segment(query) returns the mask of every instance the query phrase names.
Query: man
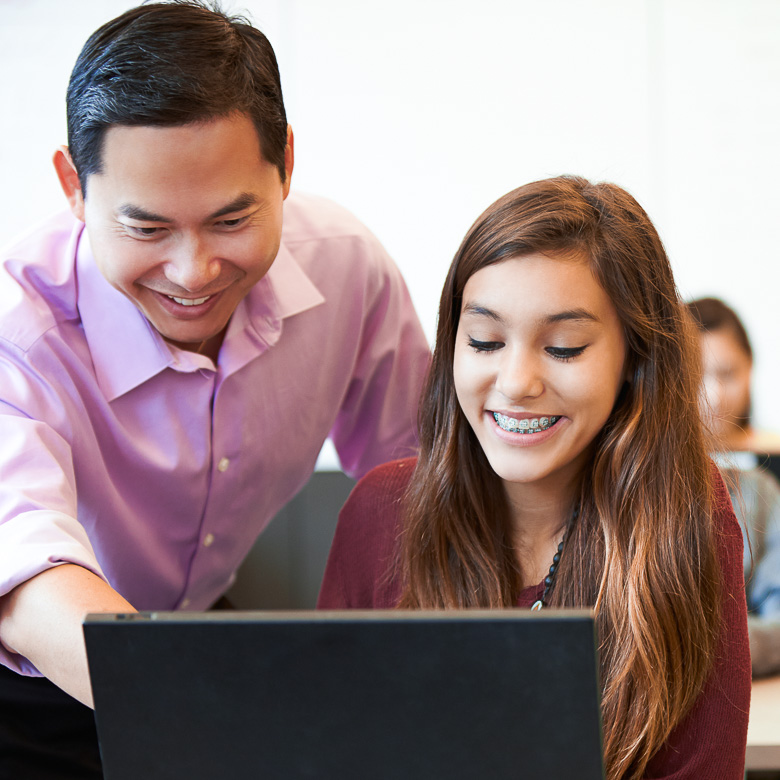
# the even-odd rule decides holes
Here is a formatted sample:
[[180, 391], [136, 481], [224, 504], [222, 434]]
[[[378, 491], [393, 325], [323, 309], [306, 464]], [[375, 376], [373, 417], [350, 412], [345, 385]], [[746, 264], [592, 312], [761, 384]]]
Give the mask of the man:
[[81, 624], [86, 612], [209, 608], [229, 586], [234, 572], [262, 528], [308, 479], [324, 439], [331, 435], [346, 471], [355, 475], [411, 449], [418, 391], [428, 361], [428, 349], [399, 273], [373, 237], [352, 217], [326, 201], [289, 195], [294, 137], [286, 121], [276, 60], [267, 39], [252, 27], [195, 3], [156, 3], [133, 9], [101, 28], [88, 40], [76, 63], [68, 89], [68, 146], [56, 152], [54, 163], [72, 212], [40, 228], [5, 255], [0, 286], [0, 595], [0, 657], [6, 701], [0, 702], [0, 762], [13, 777], [100, 777], [93, 732], [82, 739], [61, 732], [82, 720], [89, 732], [92, 715], [38, 675], [87, 705], [92, 705]]

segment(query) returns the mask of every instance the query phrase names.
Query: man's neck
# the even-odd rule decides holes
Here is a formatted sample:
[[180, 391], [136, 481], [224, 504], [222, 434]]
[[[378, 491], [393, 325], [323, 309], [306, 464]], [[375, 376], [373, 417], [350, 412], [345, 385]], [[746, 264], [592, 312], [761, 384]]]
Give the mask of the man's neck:
[[216, 365], [218, 357], [225, 335], [227, 327], [219, 333], [212, 337], [201, 342], [179, 342], [168, 339], [164, 339], [169, 343], [182, 350], [204, 355], [210, 358]]

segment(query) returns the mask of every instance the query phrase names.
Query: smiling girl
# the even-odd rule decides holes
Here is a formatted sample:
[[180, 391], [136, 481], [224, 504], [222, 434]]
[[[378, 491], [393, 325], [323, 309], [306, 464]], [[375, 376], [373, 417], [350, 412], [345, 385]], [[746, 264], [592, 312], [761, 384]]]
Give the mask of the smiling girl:
[[341, 514], [320, 595], [320, 608], [407, 608], [411, 609], [593, 607], [599, 637], [606, 778], [741, 778], [743, 774], [750, 680], [740, 534], [722, 481], [710, 460], [699, 416], [696, 338], [680, 302], [666, 254], [650, 219], [632, 197], [618, 186], [562, 177], [526, 185], [497, 200], [471, 227], [452, 263], [441, 298], [435, 354], [420, 408], [420, 457], [379, 466], [358, 484]]

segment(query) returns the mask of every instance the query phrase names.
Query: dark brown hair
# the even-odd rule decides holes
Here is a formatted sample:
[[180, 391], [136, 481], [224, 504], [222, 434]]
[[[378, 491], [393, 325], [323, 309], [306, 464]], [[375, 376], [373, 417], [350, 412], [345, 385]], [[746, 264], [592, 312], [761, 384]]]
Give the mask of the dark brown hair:
[[639, 778], [650, 759], [695, 701], [709, 672], [716, 644], [720, 610], [720, 574], [712, 515], [712, 475], [698, 409], [699, 377], [695, 333], [680, 301], [665, 250], [647, 214], [627, 192], [613, 184], [592, 184], [583, 178], [561, 177], [525, 185], [496, 201], [471, 227], [454, 258], [441, 296], [436, 347], [420, 410], [421, 453], [406, 497], [404, 531], [401, 542], [402, 608], [514, 607], [524, 582], [510, 538], [507, 499], [457, 402], [453, 378], [454, 346], [466, 280], [483, 267], [533, 253], [583, 256], [615, 306], [625, 332], [630, 376], [606, 425], [593, 444], [593, 457], [581, 480], [579, 517], [570, 531], [550, 601], [553, 606], [594, 607], [599, 633], [607, 778]]
[[752, 361], [753, 353], [751, 345], [746, 329], [735, 311], [718, 298], [706, 297], [690, 301], [687, 305], [689, 311], [695, 323], [701, 332], [710, 332], [722, 330], [730, 330], [741, 348]]
[[282, 181], [286, 179], [285, 158], [287, 123], [276, 57], [268, 39], [242, 17], [231, 17], [222, 12], [217, 1], [210, 4], [193, 0], [141, 4], [102, 26], [87, 40], [74, 66], [67, 92], [68, 146], [85, 194], [89, 175], [101, 171], [103, 138], [107, 129], [113, 125], [179, 126], [224, 117], [234, 113], [247, 113], [256, 127], [264, 159], [277, 167]]

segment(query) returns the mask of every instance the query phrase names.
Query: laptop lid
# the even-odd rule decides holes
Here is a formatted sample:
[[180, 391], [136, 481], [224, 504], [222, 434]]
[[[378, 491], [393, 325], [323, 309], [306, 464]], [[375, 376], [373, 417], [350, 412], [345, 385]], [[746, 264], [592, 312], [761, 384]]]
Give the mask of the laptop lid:
[[507, 611], [420, 612], [385, 611], [155, 613], [87, 616], [84, 627], [96, 712], [96, 719], [106, 780], [177, 780], [334, 778], [340, 780], [433, 780], [439, 778], [556, 779], [602, 780], [601, 727], [594, 623], [591, 612], [554, 610], [539, 612]]

